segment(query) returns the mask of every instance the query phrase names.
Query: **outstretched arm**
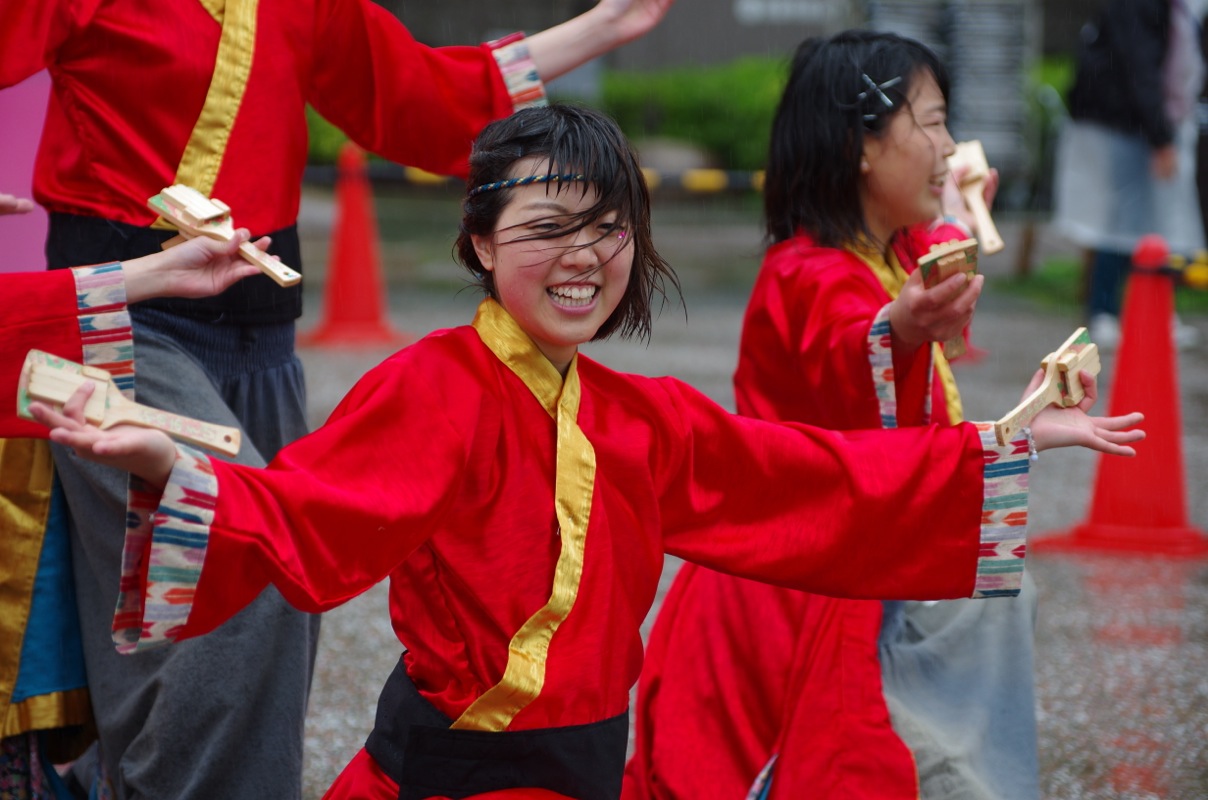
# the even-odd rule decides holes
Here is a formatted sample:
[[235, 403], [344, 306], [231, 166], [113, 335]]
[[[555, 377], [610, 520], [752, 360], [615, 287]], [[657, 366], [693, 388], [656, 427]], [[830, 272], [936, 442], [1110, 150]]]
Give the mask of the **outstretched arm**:
[[[222, 242], [204, 237], [195, 238], [161, 252], [124, 262], [122, 266], [126, 287], [127, 303], [133, 303], [152, 298], [169, 296], [192, 298], [206, 297], [218, 294], [241, 279], [259, 273], [258, 268], [241, 257], [238, 252], [239, 245], [251, 238], [247, 229], [238, 229], [230, 242]], [[266, 236], [254, 242], [257, 248], [266, 251], [271, 241]]]
[[527, 38], [529, 53], [543, 81], [549, 81], [607, 52], [644, 35], [660, 22], [675, 0], [601, 0], [592, 9], [572, 19]]
[[[1079, 446], [1113, 455], [1135, 456], [1136, 452], [1130, 444], [1145, 439], [1145, 431], [1134, 428], [1144, 419], [1140, 411], [1113, 417], [1092, 417], [1087, 415], [1097, 398], [1097, 380], [1081, 369], [1078, 375], [1085, 390], [1085, 396], [1077, 406], [1067, 408], [1051, 405], [1042, 410], [1032, 421], [1031, 428], [1037, 451], [1061, 447]], [[1029, 396], [1044, 378], [1044, 371], [1037, 371], [1023, 397]]]
[[120, 425], [103, 431], [84, 420], [84, 408], [95, 387], [94, 383], [85, 383], [72, 396], [59, 412], [41, 402], [30, 403], [30, 411], [36, 420], [50, 428], [50, 439], [73, 450], [77, 456], [136, 475], [153, 486], [162, 489], [166, 484], [176, 458], [176, 447], [168, 436], [161, 431], [129, 425]]
[[30, 200], [23, 198], [19, 198], [12, 195], [0, 193], [0, 215], [17, 214], [27, 213], [33, 210], [34, 204]]

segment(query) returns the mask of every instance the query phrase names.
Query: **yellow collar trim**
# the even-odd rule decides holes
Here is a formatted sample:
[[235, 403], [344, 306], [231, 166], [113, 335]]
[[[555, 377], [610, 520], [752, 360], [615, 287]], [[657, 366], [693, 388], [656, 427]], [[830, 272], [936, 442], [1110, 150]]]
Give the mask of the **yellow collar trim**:
[[[258, 0], [201, 0], [206, 9], [222, 26], [213, 75], [203, 107], [180, 160], [174, 182], [189, 185], [208, 197], [212, 194], [234, 123], [246, 89], [255, 50]], [[157, 219], [154, 228], [172, 227]]]
[[226, 0], [199, 0], [200, 3], [216, 22], [222, 25]]
[[596, 467], [594, 448], [577, 423], [581, 392], [577, 369], [578, 356], [573, 357], [565, 380], [505, 310], [492, 299], [483, 300], [472, 324], [487, 347], [523, 382], [557, 423], [555, 507], [562, 547], [555, 570], [550, 601], [526, 621], [510, 640], [508, 661], [502, 679], [473, 702], [451, 727], [455, 729], [504, 731], [519, 712], [539, 696], [544, 683], [550, 641], [574, 605], [583, 574], [586, 535], [590, 517]]
[[[849, 251], [867, 265], [890, 297], [896, 299], [908, 277], [891, 246], [888, 252], [888, 259], [878, 251], [869, 248], [853, 247]], [[963, 420], [963, 406], [955, 379], [951, 367], [943, 353], [941, 343], [932, 343], [932, 358], [942, 383], [949, 418], [954, 424]]]

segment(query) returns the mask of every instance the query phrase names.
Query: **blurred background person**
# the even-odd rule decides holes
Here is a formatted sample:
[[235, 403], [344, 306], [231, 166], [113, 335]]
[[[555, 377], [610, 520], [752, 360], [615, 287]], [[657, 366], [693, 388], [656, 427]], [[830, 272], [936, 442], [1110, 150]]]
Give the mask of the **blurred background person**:
[[[1056, 224], [1066, 236], [1089, 251], [1090, 272], [1087, 291], [1087, 315], [1092, 339], [1102, 347], [1114, 347], [1120, 339], [1119, 312], [1132, 252], [1140, 236], [1155, 232], [1165, 237], [1172, 252], [1190, 254], [1204, 248], [1204, 230], [1196, 185], [1196, 99], [1203, 84], [1204, 66], [1200, 40], [1200, 0], [1106, 0], [1095, 20], [1082, 28], [1074, 85], [1069, 96], [1070, 119], [1062, 135], [1057, 161]], [[1195, 345], [1199, 332], [1174, 318], [1171, 330], [1180, 348]]]

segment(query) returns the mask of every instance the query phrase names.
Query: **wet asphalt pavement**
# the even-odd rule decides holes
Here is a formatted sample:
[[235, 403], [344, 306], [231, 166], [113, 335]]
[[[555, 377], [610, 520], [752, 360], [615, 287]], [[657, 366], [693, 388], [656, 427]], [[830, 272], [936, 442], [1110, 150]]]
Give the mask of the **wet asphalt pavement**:
[[[1027, 565], [1040, 589], [1036, 669], [1043, 791], [1046, 798], [1208, 799], [1208, 558], [1047, 554], [1031, 554]], [[696, 228], [681, 219], [660, 227], [656, 216], [656, 241], [664, 251], [677, 236], [682, 246], [676, 266], [684, 280], [688, 314], [671, 307], [658, 320], [650, 347], [618, 341], [591, 345], [586, 352], [614, 368], [653, 375], [673, 373], [728, 407], [732, 407], [730, 383], [745, 297], [742, 281], [721, 286], [691, 272], [694, 251], [714, 260], [728, 252], [750, 272], [758, 264], [758, 232], [747, 223]], [[378, 690], [399, 656], [399, 645], [390, 629], [384, 588], [380, 586], [326, 615], [307, 729], [305, 798], [316, 798], [363, 742], [372, 724]], [[980, 360], [957, 369], [969, 419], [995, 419], [1014, 406], [1039, 359], [1063, 341], [1080, 322], [1076, 312], [1046, 312], [1023, 300], [987, 291], [980, 303], [972, 341], [988, 352]], [[1043, 454], [1033, 473], [1030, 514], [1033, 536], [1063, 532], [1086, 517], [1097, 456], [1068, 450]], [[1189, 522], [1203, 532], [1208, 523], [1208, 343], [1178, 357], [1182, 415], [1182, 442]], [[470, 321], [478, 295], [419, 279], [389, 288], [390, 318], [397, 329], [414, 335]], [[305, 348], [300, 351], [307, 370], [312, 426], [319, 424], [356, 378], [391, 352], [382, 348], [357, 350]], [[299, 330], [315, 325], [320, 309], [326, 240], [324, 203], [311, 198], [304, 204], [302, 226], [308, 270], [307, 311]], [[982, 270], [992, 275], [1013, 269], [1013, 252], [982, 259]], [[1113, 355], [1104, 353], [1101, 384], [1110, 388], [1115, 366]], [[1018, 240], [1018, 226], [1001, 225], [1010, 249]], [[1191, 322], [1208, 342], [1208, 318], [1190, 318]], [[1041, 231], [1040, 251], [1063, 245]], [[454, 270], [450, 265], [427, 264], [417, 274]], [[677, 566], [669, 562], [664, 574], [664, 589]]]

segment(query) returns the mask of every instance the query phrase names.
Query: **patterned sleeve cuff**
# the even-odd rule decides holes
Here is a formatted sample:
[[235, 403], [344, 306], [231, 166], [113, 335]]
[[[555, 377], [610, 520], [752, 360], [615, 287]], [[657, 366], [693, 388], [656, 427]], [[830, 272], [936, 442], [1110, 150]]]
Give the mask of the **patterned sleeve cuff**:
[[[875, 317], [868, 336], [868, 351], [874, 389], [877, 397], [882, 428], [888, 429], [897, 427], [896, 374], [894, 368], [892, 338], [892, 327], [889, 321], [889, 309], [891, 304], [885, 304]], [[924, 398], [924, 419], [931, 419], [931, 391], [929, 382]], [[933, 374], [933, 362], [929, 361], [927, 367], [928, 381]], [[934, 347], [928, 347], [928, 357], [932, 358]]]
[[133, 653], [174, 641], [189, 618], [207, 547], [217, 499], [217, 480], [209, 460], [201, 451], [177, 444], [177, 461], [161, 494], [134, 476], [129, 480], [127, 532], [123, 551], [121, 584], [113, 626], [113, 638], [119, 653]]
[[512, 102], [514, 111], [532, 107], [547, 106], [548, 102], [544, 85], [531, 58], [527, 44], [522, 33], [513, 33], [508, 36], [488, 43], [487, 45], [495, 59]]
[[878, 403], [882, 428], [888, 429], [897, 427], [897, 407], [892, 345], [892, 330], [889, 320], [889, 304], [885, 304], [875, 317], [868, 334], [868, 350], [873, 383]]
[[979, 553], [973, 598], [985, 598], [1017, 595], [1021, 587], [1026, 552], [1029, 461], [1028, 441], [1022, 435], [1002, 447], [997, 444], [992, 423], [975, 423], [980, 437], [984, 458], [984, 491]]
[[133, 341], [130, 317], [126, 305], [127, 300], [122, 265], [116, 262], [97, 266], [72, 269], [76, 287], [78, 316], [83, 363], [104, 369], [112, 375], [117, 385], [128, 399], [134, 399], [134, 372]]

